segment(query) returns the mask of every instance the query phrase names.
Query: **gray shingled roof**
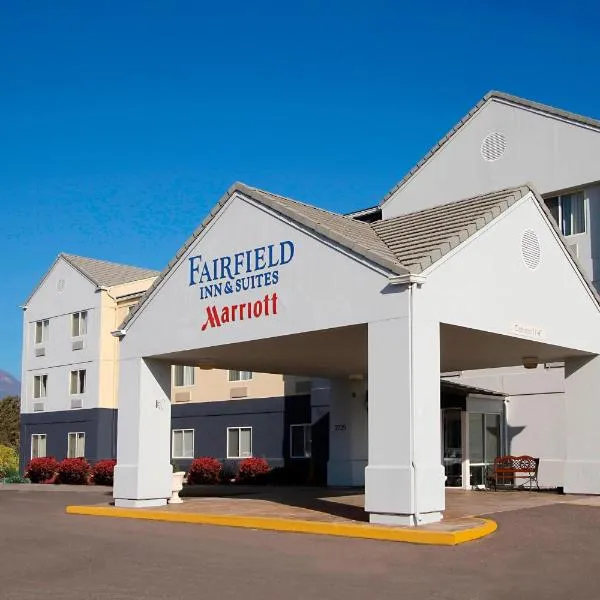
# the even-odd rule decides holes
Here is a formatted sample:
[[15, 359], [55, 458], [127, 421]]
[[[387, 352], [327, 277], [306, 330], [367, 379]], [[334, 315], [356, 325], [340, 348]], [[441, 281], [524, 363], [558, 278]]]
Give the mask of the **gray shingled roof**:
[[485, 105], [494, 99], [537, 111], [556, 117], [570, 121], [577, 124], [600, 130], [600, 120], [598, 120], [560, 109], [499, 91], [490, 91], [439, 141], [434, 146], [384, 197], [379, 204], [381, 206], [421, 168], [443, 146]]
[[56, 259], [53, 264], [31, 293], [23, 305], [27, 305], [46, 279], [48, 275], [58, 261], [62, 259], [67, 262], [95, 285], [101, 287], [109, 287], [117, 285], [160, 276], [160, 272], [155, 270], [115, 263], [101, 260], [63, 253], [61, 253]]
[[[202, 232], [233, 194], [239, 193], [285, 216], [309, 230], [313, 231], [377, 265], [393, 275], [419, 274], [496, 218], [506, 210], [533, 190], [527, 185], [494, 192], [373, 223], [357, 221], [349, 217], [333, 213], [237, 182], [225, 194], [169, 264], [161, 276], [154, 281], [142, 300], [122, 324], [123, 328]], [[534, 197], [543, 208], [552, 223], [552, 219], [539, 196], [534, 191]]]
[[476, 197], [431, 208], [372, 223], [372, 228], [391, 250], [398, 261], [412, 273], [417, 274], [422, 272], [443, 256], [455, 248], [531, 191], [528, 185], [495, 192]]
[[95, 284], [101, 287], [109, 287], [159, 276], [159, 271], [139, 267], [120, 264], [96, 259], [61, 253], [60, 256]]

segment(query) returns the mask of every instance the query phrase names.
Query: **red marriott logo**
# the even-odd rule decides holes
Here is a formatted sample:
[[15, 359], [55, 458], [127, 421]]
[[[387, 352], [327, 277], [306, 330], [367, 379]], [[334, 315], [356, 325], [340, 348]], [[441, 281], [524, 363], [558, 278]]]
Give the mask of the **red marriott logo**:
[[237, 321], [241, 321], [248, 319], [267, 317], [277, 314], [277, 307], [278, 297], [275, 292], [270, 295], [265, 295], [263, 299], [250, 302], [235, 304], [218, 308], [215, 305], [206, 307], [206, 320], [200, 328], [203, 332], [208, 328], [219, 327], [224, 324]]

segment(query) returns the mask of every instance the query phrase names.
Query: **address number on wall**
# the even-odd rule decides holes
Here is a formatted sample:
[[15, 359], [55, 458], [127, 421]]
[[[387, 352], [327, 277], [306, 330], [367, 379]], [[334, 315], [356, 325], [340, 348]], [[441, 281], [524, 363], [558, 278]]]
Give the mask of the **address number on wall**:
[[347, 429], [347, 428], [346, 424], [335, 424], [334, 426], [334, 430], [337, 431], [346, 431]]

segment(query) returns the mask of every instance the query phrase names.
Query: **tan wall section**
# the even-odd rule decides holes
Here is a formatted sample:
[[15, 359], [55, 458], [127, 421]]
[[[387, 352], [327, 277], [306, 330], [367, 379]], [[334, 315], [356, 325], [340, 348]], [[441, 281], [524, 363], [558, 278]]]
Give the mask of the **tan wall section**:
[[[171, 398], [173, 403], [188, 402], [206, 402], [248, 398], [278, 397], [289, 395], [310, 393], [310, 379], [297, 377], [260, 373], [253, 373], [251, 380], [230, 382], [227, 370], [202, 370], [195, 366], [195, 384], [191, 386], [172, 386]], [[119, 345], [118, 339], [110, 333], [119, 327], [128, 314], [131, 306], [135, 306], [139, 301], [142, 293], [154, 282], [152, 278], [113, 287], [101, 293], [101, 327], [99, 355], [99, 407], [114, 408], [118, 407]], [[140, 295], [131, 297], [134, 293]]]
[[117, 328], [127, 315], [130, 306], [137, 304], [139, 297], [119, 299], [120, 296], [128, 296], [132, 294], [141, 294], [153, 283], [154, 277], [113, 287], [106, 291], [101, 291], [101, 301], [100, 305], [101, 317], [99, 348], [99, 401], [98, 406], [102, 408], [116, 408], [118, 404], [117, 396], [118, 384], [118, 373], [119, 343], [118, 338], [114, 337], [111, 332]]
[[[171, 398], [173, 403], [194, 402], [207, 402], [247, 398], [280, 397], [285, 395], [304, 394], [310, 393], [310, 379], [262, 373], [253, 373], [252, 379], [245, 381], [229, 381], [228, 371], [215, 369], [211, 370], [202, 370], [195, 366], [195, 384], [191, 386], [172, 386]], [[171, 381], [174, 385], [174, 377]]]

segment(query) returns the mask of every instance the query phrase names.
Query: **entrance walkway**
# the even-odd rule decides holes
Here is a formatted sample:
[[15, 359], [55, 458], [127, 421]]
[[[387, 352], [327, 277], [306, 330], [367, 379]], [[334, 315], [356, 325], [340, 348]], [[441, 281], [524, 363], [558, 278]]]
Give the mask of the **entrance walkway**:
[[414, 528], [384, 527], [369, 524], [364, 509], [364, 493], [355, 489], [341, 489], [233, 486], [198, 486], [187, 488], [184, 493], [184, 503], [151, 509], [131, 509], [117, 508], [105, 504], [98, 506], [71, 506], [66, 509], [71, 514], [90, 515], [252, 528], [399, 541], [430, 544], [453, 545], [487, 536], [496, 529], [495, 522], [483, 517], [497, 513], [565, 503], [598, 502], [593, 497], [567, 496], [549, 492], [507, 491], [471, 491], [446, 489], [446, 510], [443, 522]]
[[[184, 504], [167, 506], [157, 510], [192, 512], [200, 512], [208, 514], [229, 514], [335, 522], [368, 522], [368, 515], [364, 511], [364, 493], [355, 489], [340, 490], [317, 488], [256, 488], [248, 487], [238, 490], [232, 486], [230, 494], [228, 488], [208, 488], [200, 486], [196, 488], [189, 488], [184, 495]], [[487, 515], [501, 512], [575, 501], [581, 502], [582, 497], [587, 502], [587, 497], [560, 495], [552, 492], [504, 491], [472, 491], [446, 488], [446, 510], [443, 517], [446, 522], [467, 517]]]

